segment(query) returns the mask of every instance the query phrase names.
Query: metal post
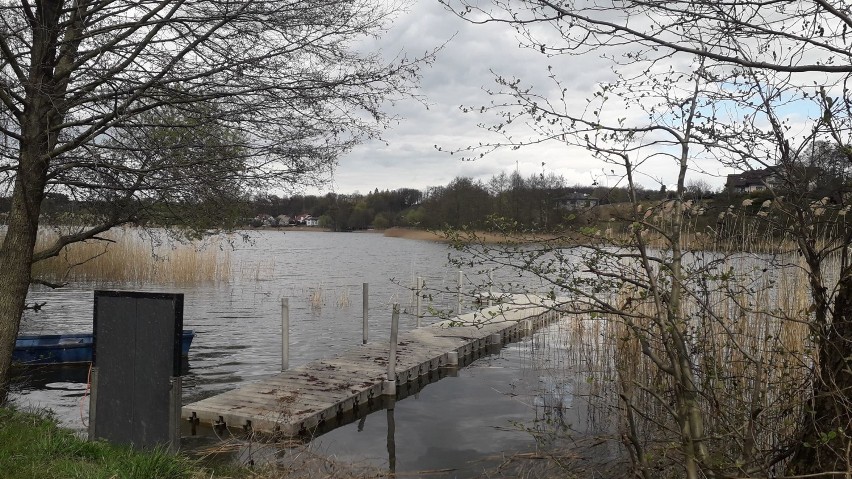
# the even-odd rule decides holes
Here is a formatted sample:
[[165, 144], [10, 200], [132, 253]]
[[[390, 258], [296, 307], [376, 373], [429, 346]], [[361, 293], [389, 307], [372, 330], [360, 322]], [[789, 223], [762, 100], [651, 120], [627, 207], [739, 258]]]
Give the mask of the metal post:
[[368, 283], [363, 283], [362, 305], [363, 329], [363, 344], [367, 344], [368, 340], [368, 320], [369, 302], [368, 303], [369, 292], [368, 294], [369, 288]]
[[493, 293], [492, 289], [493, 281], [493, 269], [489, 269], [488, 276], [488, 300], [487, 304], [489, 308], [493, 306]]
[[90, 383], [89, 410], [88, 438], [91, 442], [96, 439], [95, 432], [95, 425], [97, 421], [97, 399], [99, 382], [98, 378], [99, 374], [99, 368], [94, 366], [90, 366], [89, 379]]
[[416, 327], [421, 327], [422, 309], [422, 297], [423, 281], [422, 277], [418, 276], [416, 280], [416, 292], [417, 296], [416, 301]]
[[457, 315], [461, 315], [462, 305], [462, 289], [463, 273], [460, 269], [458, 272], [457, 291]]
[[387, 371], [387, 378], [383, 385], [383, 394], [395, 396], [396, 392], [395, 373], [398, 333], [399, 311], [399, 303], [394, 303], [393, 306], [391, 330], [389, 346], [389, 353]]
[[182, 379], [179, 375], [175, 377], [170, 377], [169, 420], [169, 450], [175, 454], [180, 448], [181, 430], [181, 416], [182, 394]]
[[448, 354], [448, 365], [451, 366], [458, 366], [459, 362], [459, 355], [458, 351], [450, 351]]
[[288, 298], [282, 298], [281, 303], [282, 333], [282, 347], [281, 370], [284, 371], [289, 368], [289, 302]]

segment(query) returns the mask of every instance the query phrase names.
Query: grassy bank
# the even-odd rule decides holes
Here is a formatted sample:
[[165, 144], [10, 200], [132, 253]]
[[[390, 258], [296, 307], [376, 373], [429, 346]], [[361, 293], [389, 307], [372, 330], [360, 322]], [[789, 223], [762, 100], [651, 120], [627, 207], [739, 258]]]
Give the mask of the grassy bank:
[[342, 463], [313, 451], [307, 446], [290, 449], [291, 444], [284, 443], [279, 447], [274, 443], [255, 445], [257, 449], [268, 455], [253, 466], [238, 466], [232, 460], [216, 458], [224, 454], [227, 458], [234, 451], [246, 448], [246, 439], [225, 441], [210, 448], [175, 454], [160, 450], [144, 451], [109, 444], [101, 441], [91, 442], [79, 437], [75, 432], [59, 427], [49, 411], [26, 412], [0, 407], [0, 478], [5, 479], [309, 479], [317, 477], [332, 479], [360, 479], [385, 477], [383, 471], [367, 464], [352, 464]]
[[0, 407], [0, 476], [10, 479], [81, 479], [98, 478], [181, 479], [210, 478], [210, 474], [188, 459], [160, 451], [136, 452], [128, 448], [112, 446], [102, 442], [89, 442], [77, 437], [72, 431], [61, 429], [48, 415], [20, 412]]

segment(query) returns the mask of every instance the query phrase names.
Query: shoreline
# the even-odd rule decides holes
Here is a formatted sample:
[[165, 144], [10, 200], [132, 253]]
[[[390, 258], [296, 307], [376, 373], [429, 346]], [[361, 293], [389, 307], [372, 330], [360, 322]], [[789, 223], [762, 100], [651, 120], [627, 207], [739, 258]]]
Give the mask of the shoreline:
[[[477, 242], [488, 244], [515, 243], [529, 243], [553, 241], [575, 244], [577, 239], [564, 235], [552, 234], [547, 235], [525, 236], [521, 234], [507, 236], [502, 234], [476, 230], [478, 231], [462, 232], [458, 235], [462, 238], [470, 238], [475, 235]], [[428, 241], [442, 243], [450, 243], [451, 239], [436, 231], [423, 229], [399, 227], [393, 227], [382, 230], [378, 229], [358, 230], [347, 232], [353, 234], [380, 234], [386, 237], [403, 239], [407, 240]], [[301, 226], [290, 226], [286, 227], [263, 227], [247, 229], [247, 231], [268, 231], [285, 233], [289, 231], [320, 233], [330, 233], [335, 232], [328, 228]]]

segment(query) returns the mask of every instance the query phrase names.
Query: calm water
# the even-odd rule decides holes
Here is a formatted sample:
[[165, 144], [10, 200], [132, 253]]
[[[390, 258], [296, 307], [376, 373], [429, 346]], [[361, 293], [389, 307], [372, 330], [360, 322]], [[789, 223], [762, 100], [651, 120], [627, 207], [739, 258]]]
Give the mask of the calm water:
[[[184, 380], [184, 403], [190, 402], [234, 388], [241, 383], [276, 373], [280, 367], [280, 304], [283, 297], [289, 298], [291, 317], [291, 367], [357, 346], [361, 341], [361, 292], [364, 281], [370, 285], [370, 339], [375, 340], [388, 336], [391, 304], [398, 301], [403, 309], [399, 325], [403, 331], [415, 327], [413, 299], [409, 288], [415, 276], [421, 276], [432, 293], [432, 306], [441, 309], [455, 308], [457, 271], [448, 266], [449, 248], [443, 244], [394, 238], [368, 233], [256, 232], [251, 244], [241, 244], [231, 253], [232, 276], [229, 282], [204, 284], [190, 287], [99, 285], [97, 289], [125, 289], [184, 293], [184, 327], [198, 332], [189, 354], [190, 369]], [[576, 340], [570, 324], [561, 323], [458, 371], [458, 375], [429, 384], [417, 394], [396, 403], [391, 429], [396, 445], [391, 454], [388, 449], [388, 412], [380, 411], [324, 435], [313, 442], [319, 450], [347, 460], [365, 461], [383, 467], [393, 464], [397, 471], [450, 468], [462, 478], [507, 451], [529, 451], [540, 445], [525, 428], [546, 435], [554, 431], [587, 433], [606, 426], [576, 397], [583, 389], [566, 360]], [[52, 371], [20, 379], [15, 397], [20, 404], [54, 409], [65, 425], [83, 430], [89, 404], [81, 401], [86, 385], [86, 371], [78, 368], [59, 372]], [[60, 290], [33, 289], [28, 301], [48, 301], [40, 312], [28, 312], [22, 323], [22, 333], [54, 333], [91, 331], [92, 285], [74, 285]], [[481, 274], [465, 272], [465, 290], [485, 281]], [[466, 311], [475, 306], [465, 303]]]

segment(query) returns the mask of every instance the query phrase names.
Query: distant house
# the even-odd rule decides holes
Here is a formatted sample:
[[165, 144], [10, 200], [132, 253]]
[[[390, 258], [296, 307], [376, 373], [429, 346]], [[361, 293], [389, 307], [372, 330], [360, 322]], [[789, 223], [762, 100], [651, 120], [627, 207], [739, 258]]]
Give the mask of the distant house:
[[577, 192], [555, 199], [558, 207], [570, 210], [576, 210], [585, 209], [597, 206], [600, 202], [600, 200], [585, 193], [575, 193]]
[[727, 176], [726, 189], [731, 192], [738, 193], [750, 193], [764, 190], [776, 184], [777, 178], [777, 172], [775, 167], [762, 169], [752, 170], [737, 174], [730, 174]]
[[311, 215], [309, 214], [299, 214], [301, 215], [296, 215], [295, 219], [295, 223], [299, 225], [310, 226], [318, 226], [319, 220]]
[[276, 218], [278, 226], [287, 226], [290, 224], [291, 218], [289, 215], [280, 214]]
[[258, 214], [252, 222], [252, 226], [273, 226], [276, 224], [275, 220], [271, 215], [265, 214]]
[[816, 186], [817, 179], [823, 174], [823, 170], [817, 167], [797, 165], [786, 171], [779, 166], [774, 166], [762, 169], [751, 170], [736, 174], [728, 174], [725, 188], [730, 192], [737, 193], [751, 193], [773, 188], [783, 187], [787, 183], [798, 187], [805, 186], [808, 191]]

